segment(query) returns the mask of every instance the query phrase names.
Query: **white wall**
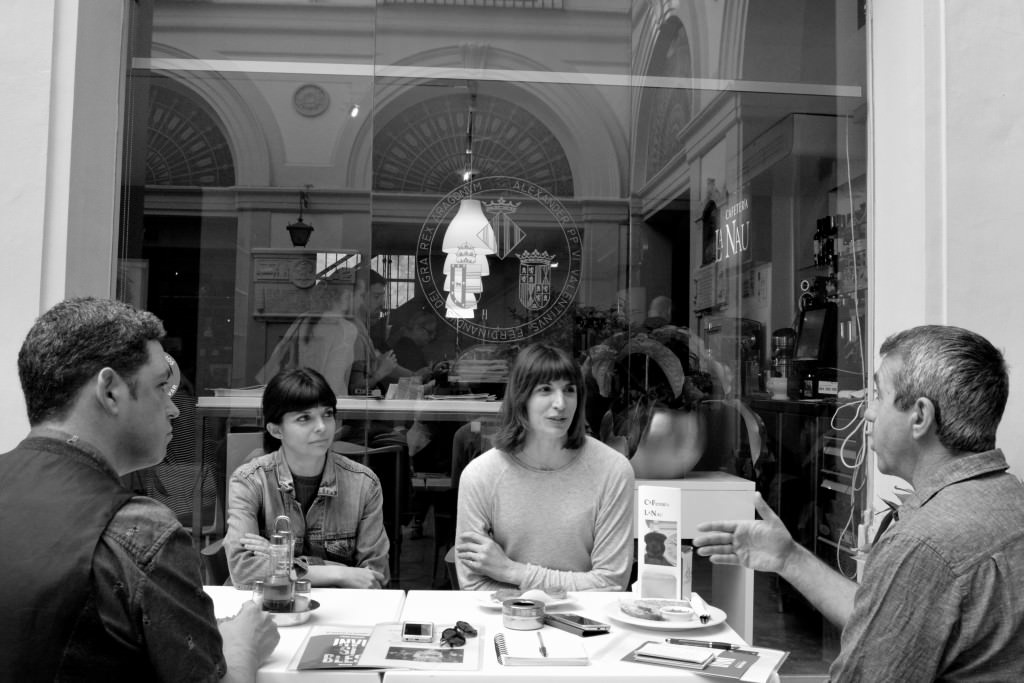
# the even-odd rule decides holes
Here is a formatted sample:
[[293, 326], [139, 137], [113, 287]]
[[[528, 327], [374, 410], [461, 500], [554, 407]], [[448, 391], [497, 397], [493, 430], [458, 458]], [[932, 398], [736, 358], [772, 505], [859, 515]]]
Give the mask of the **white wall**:
[[6, 423], [0, 438], [0, 453], [12, 448], [27, 433], [28, 423], [16, 367], [17, 352], [29, 327], [41, 312], [69, 295], [110, 296], [112, 289], [114, 245], [119, 186], [120, 94], [123, 83], [122, 37], [127, 0], [92, 0], [80, 14], [78, 0], [10, 0], [3, 6], [11, 20], [0, 22], [0, 92], [3, 98], [0, 117], [0, 212], [7, 219], [0, 232], [0, 308], [3, 312], [5, 328], [0, 340], [0, 411]]
[[[47, 215], [47, 193], [60, 194], [60, 180], [50, 183], [48, 158], [51, 148], [51, 116], [60, 97], [52, 92], [55, 81], [65, 74], [54, 53], [58, 9], [55, 0], [10, 0], [4, 7], [8, 19], [0, 23], [0, 91], [3, 101], [0, 113], [0, 213], [5, 223], [0, 231], [0, 270], [3, 274], [0, 295], [5, 330], [0, 339], [0, 412], [5, 417], [5, 427], [0, 434], [0, 453], [9, 450], [24, 436], [28, 425], [16, 367], [16, 355], [25, 334], [42, 307], [44, 292], [43, 260], [53, 236], [48, 234]], [[65, 8], [74, 4], [61, 2], [62, 19]]]
[[[1024, 214], [1020, 199], [1024, 150], [1024, 95], [1016, 85], [1024, 80], [1024, 6], [1017, 0], [902, 0], [898, 2], [872, 2], [872, 155], [874, 299], [874, 353], [887, 334], [920, 323], [949, 323], [971, 328], [986, 336], [1005, 352], [1011, 371], [1011, 398], [998, 437], [1015, 474], [1024, 476], [1024, 423], [1020, 420], [1024, 397], [1024, 316], [1020, 316], [1018, 298], [1024, 291], [1024, 273], [1019, 252], [1024, 245], [1020, 232]], [[883, 493], [889, 481], [875, 487]]]
[[1010, 366], [1011, 378], [1010, 399], [998, 437], [1017, 476], [1024, 476], [1024, 308], [1024, 195], [1024, 94], [1019, 85], [1024, 82], [1024, 5], [1018, 0], [950, 0], [946, 7], [947, 87], [946, 118], [947, 130], [948, 312], [950, 322], [979, 331], [1004, 351]]

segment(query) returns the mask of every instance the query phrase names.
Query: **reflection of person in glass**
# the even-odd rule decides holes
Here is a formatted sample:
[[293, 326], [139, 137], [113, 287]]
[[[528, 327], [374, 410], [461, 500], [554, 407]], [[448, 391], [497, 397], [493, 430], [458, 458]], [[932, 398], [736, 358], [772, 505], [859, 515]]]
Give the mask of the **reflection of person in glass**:
[[388, 552], [389, 542], [383, 526], [382, 492], [379, 480], [370, 469], [330, 450], [335, 435], [335, 392], [321, 375], [308, 367], [281, 372], [269, 381], [262, 398], [262, 411], [266, 426], [263, 445], [267, 453], [239, 467], [230, 478], [228, 512], [227, 557], [232, 579], [236, 586], [244, 586], [264, 577], [268, 539], [278, 515], [288, 515], [294, 536], [298, 570], [316, 586], [377, 588], [389, 582]]
[[387, 389], [386, 380], [396, 374], [398, 366], [395, 354], [392, 350], [378, 346], [380, 339], [375, 343], [372, 337], [368, 324], [378, 319], [386, 296], [386, 280], [373, 270], [356, 272], [356, 285], [350, 319], [357, 329], [358, 335], [355, 342], [351, 376], [348, 384], [351, 394], [362, 395], [370, 394], [376, 388]]
[[324, 309], [324, 313], [308, 313], [298, 316], [276, 345], [263, 368], [256, 375], [257, 382], [265, 383], [279, 371], [300, 367], [310, 367], [321, 373], [332, 387], [336, 388], [341, 395], [347, 394], [353, 365], [358, 348], [359, 328], [351, 319], [355, 286], [350, 283], [339, 284], [330, 280], [322, 280], [316, 284], [314, 300], [321, 301]]
[[395, 353], [398, 364], [412, 374], [420, 377], [425, 381], [429, 380], [434, 368], [434, 364], [427, 356], [424, 349], [437, 335], [438, 320], [437, 315], [430, 310], [417, 310], [392, 336], [392, 347]]
[[512, 368], [502, 408], [501, 423], [492, 448], [469, 463], [462, 474], [458, 495], [456, 563], [461, 588], [472, 590], [509, 588], [563, 590], [623, 590], [628, 578], [633, 557], [633, 472], [627, 460], [618, 452], [586, 435], [582, 408], [584, 389], [580, 368], [564, 349], [544, 344], [534, 344], [521, 351]]

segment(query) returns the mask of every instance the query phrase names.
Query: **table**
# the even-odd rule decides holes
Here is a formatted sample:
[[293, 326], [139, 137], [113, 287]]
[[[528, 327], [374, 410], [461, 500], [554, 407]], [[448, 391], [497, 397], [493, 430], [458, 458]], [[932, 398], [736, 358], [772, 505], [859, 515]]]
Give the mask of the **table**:
[[[387, 399], [338, 396], [337, 414], [342, 417], [382, 420], [469, 421], [479, 417], [497, 415], [501, 408], [501, 401], [453, 399]], [[197, 401], [197, 410], [202, 417], [259, 417], [262, 396], [256, 392], [243, 395], [231, 396], [200, 396]]]
[[[638, 479], [636, 485], [662, 486], [681, 489], [684, 493], [682, 497], [682, 515], [683, 523], [680, 532], [682, 538], [692, 538], [697, 534], [696, 526], [704, 522], [720, 520], [754, 519], [753, 498], [755, 482], [728, 473], [715, 471], [701, 472], [689, 472], [683, 479], [656, 480]], [[712, 565], [712, 589], [709, 601], [729, 614], [729, 624], [749, 643], [753, 637], [753, 571], [734, 565], [717, 565]], [[638, 509], [634, 499], [634, 510]]]
[[670, 635], [727, 641], [742, 644], [743, 640], [729, 625], [722, 624], [693, 631], [663, 631], [643, 629], [609, 620], [604, 608], [626, 594], [609, 592], [590, 592], [570, 593], [573, 602], [551, 611], [572, 611], [613, 625], [611, 634], [581, 639], [591, 660], [590, 666], [520, 667], [506, 667], [498, 663], [493, 645], [493, 636], [503, 629], [500, 610], [481, 606], [481, 596], [490, 592], [457, 591], [408, 591], [402, 611], [401, 621], [430, 621], [435, 623], [435, 629], [442, 629], [461, 619], [483, 630], [481, 668], [475, 671], [439, 672], [394, 669], [384, 671], [384, 683], [415, 683], [450, 679], [464, 683], [499, 680], [503, 683], [532, 683], [540, 680], [567, 679], [579, 681], [625, 681], [639, 679], [677, 680], [681, 679], [710, 680], [692, 675], [681, 669], [622, 662], [621, 658], [647, 640], [660, 640]]
[[[501, 408], [501, 401], [453, 399], [385, 399], [343, 396], [337, 398], [337, 414], [342, 418], [387, 421], [445, 421], [468, 422], [497, 415]], [[197, 398], [195, 446], [197, 473], [192, 495], [192, 531], [196, 547], [200, 545], [202, 534], [202, 501], [204, 442], [208, 420], [238, 418], [256, 421], [260, 418], [262, 395], [262, 389], [256, 390], [235, 390], [232, 395], [206, 396]], [[224, 463], [218, 463], [220, 469]]]
[[[306, 624], [280, 628], [280, 641], [269, 659], [260, 669], [257, 675], [257, 683], [278, 683], [282, 681], [297, 681], [299, 675], [304, 680], [331, 680], [340, 675], [353, 682], [380, 683], [382, 673], [378, 670], [333, 670], [296, 672], [287, 668], [289, 663], [298, 650], [311, 624], [329, 624], [370, 625], [377, 623], [399, 621], [405, 599], [405, 592], [401, 590], [366, 590], [323, 588], [313, 588], [311, 597], [321, 605]], [[250, 599], [251, 592], [237, 590], [229, 586], [204, 586], [204, 590], [212, 597], [217, 618], [229, 617], [237, 613], [242, 603]]]

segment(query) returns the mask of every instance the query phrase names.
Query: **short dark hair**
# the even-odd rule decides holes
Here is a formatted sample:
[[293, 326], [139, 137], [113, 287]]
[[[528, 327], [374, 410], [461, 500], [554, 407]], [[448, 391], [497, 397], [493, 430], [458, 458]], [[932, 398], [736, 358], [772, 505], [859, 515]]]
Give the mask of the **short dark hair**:
[[152, 313], [139, 310], [124, 302], [88, 297], [66, 299], [39, 316], [26, 336], [18, 355], [19, 376], [27, 407], [29, 423], [34, 426], [48, 420], [66, 417], [82, 387], [106, 367], [113, 369], [126, 381], [134, 398], [136, 372], [149, 361], [148, 342], [161, 340], [166, 335], [162, 322]]
[[923, 325], [897, 333], [884, 340], [880, 350], [882, 356], [891, 355], [902, 360], [902, 365], [893, 373], [894, 405], [901, 410], [907, 410], [919, 398], [929, 398], [934, 405], [938, 439], [942, 445], [954, 452], [974, 453], [994, 449], [996, 440], [996, 432], [1007, 402], [1009, 381], [1003, 354], [981, 335], [960, 327], [937, 325]]
[[[280, 424], [285, 414], [289, 412], [301, 411], [322, 406], [336, 407], [338, 397], [327, 381], [318, 371], [308, 367], [303, 367], [281, 371], [272, 377], [265, 388], [262, 399], [262, 412], [264, 425], [271, 423]], [[264, 429], [263, 439], [265, 452], [271, 452], [277, 450], [282, 442]]]
[[545, 343], [535, 343], [520, 351], [513, 364], [503, 401], [500, 417], [500, 425], [494, 440], [495, 447], [510, 453], [516, 453], [522, 448], [529, 430], [527, 403], [535, 387], [542, 384], [563, 380], [573, 385], [577, 393], [577, 407], [570, 424], [564, 447], [571, 449], [579, 448], [585, 443], [586, 434], [584, 408], [586, 402], [585, 387], [580, 366], [564, 349]]

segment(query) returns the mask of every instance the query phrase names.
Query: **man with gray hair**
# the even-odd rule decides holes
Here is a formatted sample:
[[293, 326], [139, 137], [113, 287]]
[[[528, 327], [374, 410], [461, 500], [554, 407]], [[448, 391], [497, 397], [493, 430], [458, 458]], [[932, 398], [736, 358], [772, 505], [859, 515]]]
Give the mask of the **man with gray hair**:
[[279, 637], [273, 622], [250, 601], [236, 616], [217, 624], [211, 599], [202, 590], [199, 558], [187, 533], [170, 510], [150, 498], [134, 495], [120, 484], [119, 477], [163, 460], [178, 410], [171, 399], [180, 377], [175, 362], [162, 350], [163, 324], [153, 315], [116, 301], [81, 298], [62, 301], [37, 319], [20, 349], [17, 363], [32, 431], [14, 450], [0, 456], [0, 577], [0, 677], [6, 680], [189, 681], [254, 681], [257, 668], [276, 646]]
[[693, 544], [714, 563], [740, 564], [756, 570], [776, 572], [803, 593], [818, 610], [843, 629], [841, 649], [829, 672], [833, 681], [1024, 681], [1024, 490], [1021, 480], [1007, 472], [1008, 466], [994, 439], [1008, 396], [1008, 377], [1002, 354], [981, 336], [959, 327], [927, 325], [897, 333], [882, 343], [880, 365], [874, 377], [875, 394], [867, 409], [868, 438], [880, 472], [905, 479], [914, 489], [873, 544], [859, 586], [828, 567], [795, 541], [766, 503], [755, 493], [755, 507], [762, 520], [702, 523]]

